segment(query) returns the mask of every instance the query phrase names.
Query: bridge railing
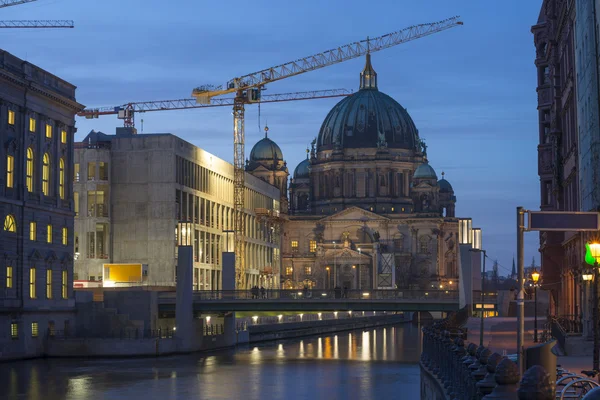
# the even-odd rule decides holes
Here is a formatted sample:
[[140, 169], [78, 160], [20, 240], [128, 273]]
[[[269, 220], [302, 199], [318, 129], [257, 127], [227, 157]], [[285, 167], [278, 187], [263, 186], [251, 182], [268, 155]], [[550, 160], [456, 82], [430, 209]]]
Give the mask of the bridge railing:
[[430, 291], [420, 290], [327, 290], [316, 289], [302, 290], [279, 289], [271, 289], [263, 291], [249, 290], [194, 291], [194, 300], [210, 301], [215, 300], [287, 300], [312, 301], [325, 299], [342, 300], [360, 300], [369, 301], [392, 300], [446, 301], [449, 302], [458, 301], [458, 291], [434, 290]]

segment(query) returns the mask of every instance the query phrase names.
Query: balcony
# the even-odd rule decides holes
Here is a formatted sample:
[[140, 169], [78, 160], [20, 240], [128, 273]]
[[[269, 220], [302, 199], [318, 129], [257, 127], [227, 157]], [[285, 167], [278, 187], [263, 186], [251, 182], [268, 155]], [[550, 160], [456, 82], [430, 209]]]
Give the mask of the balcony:
[[109, 216], [108, 209], [108, 205], [104, 204], [93, 204], [89, 206], [88, 211], [88, 217], [98, 217], [102, 218], [102, 217], [106, 218]]

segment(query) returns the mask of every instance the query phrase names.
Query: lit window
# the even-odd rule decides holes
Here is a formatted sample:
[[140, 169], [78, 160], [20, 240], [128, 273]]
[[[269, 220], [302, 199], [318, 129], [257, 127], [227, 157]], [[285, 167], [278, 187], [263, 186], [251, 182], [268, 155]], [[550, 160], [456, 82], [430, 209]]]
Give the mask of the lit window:
[[291, 246], [293, 250], [297, 250], [298, 248], [298, 241], [296, 240], [292, 240], [291, 242]]
[[314, 240], [310, 240], [309, 245], [309, 251], [314, 253], [315, 251], [316, 253], [317, 242]]
[[52, 299], [52, 271], [51, 269], [47, 269], [46, 272], [46, 295], [47, 299]]
[[6, 269], [6, 288], [13, 288], [13, 267], [11, 266], [7, 266]]
[[68, 229], [65, 227], [63, 227], [62, 230], [62, 244], [66, 246], [67, 246], [68, 242]]
[[59, 161], [59, 192], [60, 198], [64, 200], [65, 198], [65, 165], [64, 160], [62, 157]]
[[310, 275], [312, 274], [312, 270], [311, 266], [306, 266], [305, 265], [304, 270], [305, 275]]
[[4, 226], [4, 231], [15, 233], [16, 233], [16, 221], [14, 216], [10, 214], [9, 214], [5, 217]]
[[62, 273], [62, 297], [63, 299], [67, 299], [68, 297], [68, 275], [67, 270], [63, 270]]
[[29, 131], [31, 132], [35, 132], [36, 130], [36, 120], [34, 118], [30, 118], [29, 121]]
[[18, 324], [14, 322], [12, 323], [11, 324], [11, 338], [14, 339], [18, 339]]
[[67, 131], [65, 130], [61, 130], [61, 142], [62, 144], [66, 144], [67, 142]]
[[50, 124], [46, 124], [45, 134], [46, 138], [52, 138], [52, 126]]
[[34, 268], [30, 268], [29, 279], [29, 295], [31, 299], [35, 299], [36, 297], [36, 269]]
[[10, 125], [14, 125], [15, 123], [15, 112], [12, 110], [8, 110], [8, 124]]
[[38, 323], [36, 322], [32, 322], [31, 327], [31, 334], [32, 338], [37, 338], [38, 336], [39, 329], [38, 327]]
[[28, 191], [29, 192], [33, 192], [33, 185], [34, 163], [34, 154], [32, 149], [31, 147], [27, 149], [26, 172], [26, 184]]
[[7, 159], [7, 175], [6, 179], [7, 183], [6, 185], [9, 189], [14, 187], [14, 157], [8, 154]]
[[286, 267], [286, 275], [291, 276], [293, 273], [293, 267]]
[[47, 226], [47, 243], [52, 243], [52, 226], [53, 225], [49, 224]]
[[49, 196], [50, 182], [50, 158], [48, 153], [43, 154], [42, 175], [42, 192], [43, 192], [45, 196]]
[[421, 239], [419, 245], [420, 243], [419, 251], [420, 249], [420, 253], [425, 254], [427, 254], [429, 251], [429, 241], [425, 239]]
[[37, 237], [37, 235], [36, 222], [31, 221], [30, 224], [30, 241], [35, 241]]

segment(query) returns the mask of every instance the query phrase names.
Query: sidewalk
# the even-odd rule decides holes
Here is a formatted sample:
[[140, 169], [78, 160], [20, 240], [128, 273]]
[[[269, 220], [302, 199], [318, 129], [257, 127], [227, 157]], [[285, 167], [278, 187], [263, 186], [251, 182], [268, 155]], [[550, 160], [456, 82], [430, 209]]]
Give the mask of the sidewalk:
[[[513, 317], [494, 317], [484, 319], [484, 333], [483, 344], [494, 352], [503, 355], [512, 354], [517, 352], [517, 319]], [[585, 356], [559, 356], [557, 362], [563, 368], [575, 373], [580, 374], [581, 370], [592, 370], [592, 349], [590, 348], [589, 355]], [[468, 341], [479, 344], [480, 318], [469, 318], [466, 327], [468, 327]], [[534, 318], [525, 318], [524, 347], [526, 348], [537, 344], [533, 342], [534, 335]], [[538, 337], [541, 335], [543, 322], [538, 319]]]

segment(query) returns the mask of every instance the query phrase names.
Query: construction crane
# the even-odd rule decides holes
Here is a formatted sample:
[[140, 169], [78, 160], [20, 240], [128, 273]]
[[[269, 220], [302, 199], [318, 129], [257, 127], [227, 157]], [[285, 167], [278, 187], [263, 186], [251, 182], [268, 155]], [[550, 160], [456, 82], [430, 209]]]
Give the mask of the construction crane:
[[[74, 22], [71, 20], [6, 20], [4, 21], [0, 21], [0, 28], [74, 28]], [[38, 0], [0, 0], [0, 8], [3, 8], [33, 2]]]
[[[209, 104], [198, 104], [194, 98], [190, 99], [183, 99], [140, 102], [134, 102], [115, 107], [91, 108], [81, 111], [76, 115], [90, 119], [97, 118], [104, 115], [117, 115], [119, 119], [123, 119], [125, 127], [135, 127], [135, 113], [170, 110], [177, 110], [203, 108], [225, 106], [232, 106], [234, 103], [234, 98], [227, 98], [213, 99]], [[349, 96], [352, 92], [346, 89], [330, 89], [323, 90], [264, 95], [258, 100], [262, 103], [282, 102], [298, 100], [320, 99], [327, 98]]]
[[199, 104], [209, 104], [214, 101], [213, 97], [235, 93], [233, 108], [234, 164], [234, 227], [236, 287], [240, 289], [245, 289], [245, 247], [244, 234], [245, 230], [244, 209], [245, 174], [244, 167], [245, 156], [244, 151], [245, 142], [244, 121], [244, 105], [256, 102], [260, 97], [260, 93], [266, 84], [336, 64], [417, 39], [464, 24], [458, 16], [441, 21], [413, 26], [381, 36], [352, 43], [310, 56], [229, 80], [224, 86], [206, 85], [193, 89], [192, 95]]

